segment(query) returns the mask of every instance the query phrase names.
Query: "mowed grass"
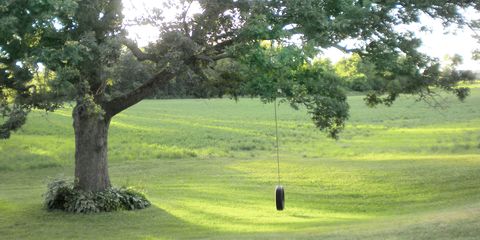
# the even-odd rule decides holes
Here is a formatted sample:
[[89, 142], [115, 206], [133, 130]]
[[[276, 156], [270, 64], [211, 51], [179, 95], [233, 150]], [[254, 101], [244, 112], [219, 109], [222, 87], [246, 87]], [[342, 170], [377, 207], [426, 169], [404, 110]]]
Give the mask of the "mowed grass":
[[195, 238], [242, 239], [480, 239], [480, 88], [473, 88], [471, 96], [463, 104], [451, 97], [442, 100], [445, 109], [435, 109], [410, 97], [403, 97], [391, 107], [366, 108], [361, 96], [350, 96], [351, 117], [340, 140], [334, 141], [315, 129], [306, 112], [292, 110], [285, 103], [279, 107], [279, 120], [281, 181], [286, 190], [286, 209], [282, 213], [275, 210], [273, 191], [277, 182], [273, 111], [273, 104], [265, 105], [254, 99], [241, 99], [238, 103], [225, 99], [199, 100], [147, 100], [113, 118], [109, 139], [109, 160], [111, 180], [117, 186], [128, 185], [144, 190], [154, 206], [140, 211], [79, 215], [47, 211], [42, 208], [42, 195], [50, 178], [73, 176], [74, 149], [71, 109], [67, 108], [47, 115], [41, 112], [32, 113], [26, 126], [9, 140], [0, 142], [0, 239], [176, 239]]

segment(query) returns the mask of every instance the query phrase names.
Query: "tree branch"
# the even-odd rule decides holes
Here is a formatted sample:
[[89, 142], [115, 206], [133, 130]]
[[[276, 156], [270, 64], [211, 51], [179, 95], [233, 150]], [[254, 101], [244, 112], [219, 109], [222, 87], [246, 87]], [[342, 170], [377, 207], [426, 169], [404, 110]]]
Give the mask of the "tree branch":
[[345, 47], [338, 44], [334, 44], [333, 47], [343, 52], [344, 53], [352, 53], [356, 50], [352, 49], [349, 49]]
[[[469, 27], [472, 32], [473, 32], [474, 36], [474, 37], [479, 38], [480, 38], [480, 33], [476, 31], [479, 29], [475, 27], [472, 24], [467, 21], [466, 23], [467, 27]], [[479, 24], [480, 26], [480, 23]]]
[[211, 59], [215, 61], [227, 58], [233, 58], [233, 57], [230, 53], [226, 52], [219, 54], [211, 57]]
[[223, 59], [228, 58], [233, 58], [233, 56], [229, 53], [225, 52], [220, 54], [212, 56], [202, 55], [196, 55], [195, 58], [201, 60], [212, 62]]
[[185, 33], [185, 35], [190, 37], [190, 30], [186, 21], [186, 17], [191, 6], [193, 2], [194, 1], [190, 1], [187, 8], [184, 11], [182, 15], [183, 19], [183, 26]]
[[155, 93], [157, 89], [168, 84], [169, 80], [174, 78], [174, 75], [165, 68], [153, 77], [148, 80], [139, 87], [132, 91], [128, 93], [114, 99], [104, 104], [104, 108], [106, 112], [108, 117], [112, 117], [124, 110], [134, 105], [139, 102], [145, 98], [150, 96]]
[[236, 39], [228, 39], [230, 40], [226, 40], [217, 44], [211, 47], [215, 50], [220, 52], [221, 51], [225, 49], [225, 48], [234, 44]]
[[156, 59], [154, 55], [148, 54], [143, 52], [137, 45], [135, 41], [125, 38], [124, 37], [121, 41], [123, 45], [124, 45], [128, 48], [129, 48], [133, 55], [140, 61], [145, 61], [147, 60], [156, 61]]

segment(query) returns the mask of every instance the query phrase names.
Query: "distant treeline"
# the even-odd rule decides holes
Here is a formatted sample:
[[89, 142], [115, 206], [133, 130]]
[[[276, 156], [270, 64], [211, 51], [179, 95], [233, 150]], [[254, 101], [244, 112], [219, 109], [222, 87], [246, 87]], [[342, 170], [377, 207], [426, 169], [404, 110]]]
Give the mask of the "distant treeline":
[[[243, 74], [249, 66], [230, 59], [224, 59], [209, 66], [204, 66], [204, 70], [196, 72], [203, 72], [203, 76], [190, 72], [182, 72], [174, 79], [160, 87], [150, 98], [156, 99], [175, 98], [206, 98], [227, 96], [232, 97], [250, 96], [252, 92], [266, 90], [270, 83], [275, 84], [275, 79], [269, 80], [267, 86], [259, 86], [248, 82], [241, 79], [253, 77]], [[377, 71], [375, 65], [363, 60], [359, 54], [352, 54], [351, 56], [334, 63], [326, 59], [315, 59], [310, 67], [315, 68], [326, 76], [335, 76], [336, 81], [340, 81], [343, 88], [347, 91], [367, 92], [385, 89], [387, 84], [395, 84], [395, 81], [402, 81], [394, 78], [389, 81], [385, 81], [388, 77], [388, 72]], [[107, 96], [114, 97], [119, 96], [142, 85], [147, 80], [154, 76], [159, 63], [145, 62], [139, 62], [126, 50], [120, 57], [120, 61], [106, 69], [104, 76], [107, 80], [105, 89]], [[480, 72], [466, 71], [458, 71], [454, 69], [461, 61], [461, 57], [455, 55], [449, 59], [450, 63], [441, 69], [442, 74], [457, 82], [480, 79]], [[54, 73], [45, 72], [37, 75], [34, 81], [40, 86], [46, 79], [50, 79]], [[228, 79], [228, 81], [223, 81], [219, 79]], [[66, 86], [65, 88], [72, 88], [72, 86]]]

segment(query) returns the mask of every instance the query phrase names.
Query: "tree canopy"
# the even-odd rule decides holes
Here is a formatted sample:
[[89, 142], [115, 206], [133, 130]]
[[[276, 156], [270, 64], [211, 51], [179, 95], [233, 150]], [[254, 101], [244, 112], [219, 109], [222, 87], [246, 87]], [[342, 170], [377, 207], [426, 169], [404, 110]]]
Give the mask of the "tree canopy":
[[[476, 38], [480, 46], [480, 18], [478, 19], [473, 20], [470, 26], [470, 27], [474, 32], [474, 38]], [[480, 48], [479, 50], [478, 48], [474, 50], [473, 55], [473, 59], [479, 61], [480, 61]]]
[[[413, 32], [399, 30], [395, 26], [419, 22], [419, 15], [426, 14], [447, 24], [464, 24], [465, 20], [459, 12], [461, 8], [473, 7], [479, 9], [479, 1], [432, 0], [428, 1], [306, 0], [279, 1], [243, 0], [196, 0], [203, 10], [201, 14], [188, 15], [188, 8], [193, 1], [169, 1], [167, 7], [177, 6], [182, 10], [174, 21], [162, 22], [162, 10], [154, 11], [155, 15], [143, 18], [142, 22], [154, 24], [162, 30], [159, 39], [144, 49], [139, 49], [134, 41], [126, 39], [123, 21], [121, 0], [7, 0], [0, 3], [0, 112], [6, 119], [0, 128], [0, 135], [4, 138], [22, 125], [31, 109], [56, 110], [67, 98], [76, 98], [77, 104], [92, 112], [111, 117], [141, 100], [172, 81], [188, 81], [199, 97], [207, 97], [226, 94], [234, 95], [241, 89], [268, 102], [279, 96], [285, 97], [293, 105], [305, 105], [318, 127], [335, 137], [349, 115], [345, 95], [338, 87], [337, 77], [327, 70], [317, 66], [311, 60], [323, 49], [331, 47], [354, 53], [371, 63], [376, 77], [384, 81], [367, 100], [370, 104], [390, 103], [401, 93], [417, 94], [427, 97], [433, 85], [454, 92], [462, 98], [466, 95], [466, 90], [454, 87], [454, 82], [440, 77], [439, 63], [416, 50], [422, 44]], [[138, 61], [149, 61], [154, 71], [141, 84], [119, 94], [112, 94], [116, 82], [107, 71], [119, 58], [122, 46], [126, 46]], [[340, 44], [345, 40], [356, 40], [359, 44], [354, 48], [348, 49]], [[292, 37], [299, 39], [292, 44]]]

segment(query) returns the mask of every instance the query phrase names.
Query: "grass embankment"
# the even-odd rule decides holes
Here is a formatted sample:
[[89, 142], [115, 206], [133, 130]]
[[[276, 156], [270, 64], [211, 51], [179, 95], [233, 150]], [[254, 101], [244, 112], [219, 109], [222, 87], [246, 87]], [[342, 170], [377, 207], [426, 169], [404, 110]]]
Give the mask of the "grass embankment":
[[100, 239], [243, 238], [372, 239], [478, 239], [480, 232], [480, 89], [474, 88], [471, 95], [464, 104], [451, 97], [444, 102], [446, 109], [433, 109], [421, 102], [415, 102], [413, 98], [403, 97], [390, 108], [382, 107], [371, 109], [365, 107], [361, 96], [350, 96], [351, 117], [339, 142], [329, 139], [315, 129], [305, 113], [282, 105], [279, 110], [280, 145], [282, 182], [286, 188], [286, 211], [275, 212], [273, 193], [276, 182], [276, 163], [274, 159], [274, 136], [273, 105], [262, 105], [258, 100], [242, 99], [237, 103], [227, 100], [183, 100], [145, 101], [114, 118], [111, 127], [109, 143], [111, 180], [116, 185], [132, 185], [145, 190], [153, 206], [143, 211], [107, 213], [92, 215], [77, 215], [45, 211], [40, 203], [48, 178], [73, 175], [73, 134], [70, 108], [47, 115], [37, 112], [31, 115], [25, 128], [12, 136], [10, 140], [0, 142], [0, 239]]

